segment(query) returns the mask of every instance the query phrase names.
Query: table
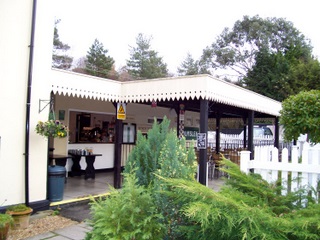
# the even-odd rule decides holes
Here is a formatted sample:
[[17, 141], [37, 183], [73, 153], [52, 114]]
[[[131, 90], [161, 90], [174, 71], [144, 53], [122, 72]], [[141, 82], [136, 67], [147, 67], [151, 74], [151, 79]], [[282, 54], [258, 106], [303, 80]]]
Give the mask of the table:
[[81, 168], [80, 163], [81, 157], [85, 157], [86, 162], [87, 166], [85, 170], [85, 179], [86, 179], [90, 178], [95, 179], [95, 171], [94, 164], [96, 156], [102, 156], [102, 154], [89, 154], [91, 155], [76, 154], [70, 153], [70, 154], [72, 157], [73, 164], [71, 168], [71, 176], [80, 176], [81, 174]]

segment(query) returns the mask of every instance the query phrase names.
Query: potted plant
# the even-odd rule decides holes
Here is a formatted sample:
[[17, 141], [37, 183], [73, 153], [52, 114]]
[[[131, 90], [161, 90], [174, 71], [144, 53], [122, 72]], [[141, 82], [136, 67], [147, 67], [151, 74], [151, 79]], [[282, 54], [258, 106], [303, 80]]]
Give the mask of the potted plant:
[[28, 228], [29, 224], [30, 216], [33, 210], [33, 209], [29, 207], [24, 204], [17, 204], [19, 205], [14, 205], [10, 206], [6, 209], [6, 213], [12, 216], [12, 217], [14, 221], [13, 228], [16, 229], [23, 229]]
[[7, 238], [10, 227], [13, 223], [13, 219], [11, 215], [4, 213], [0, 213], [0, 240], [6, 240]]
[[37, 125], [36, 126], [36, 132], [41, 135], [46, 137], [61, 138], [65, 138], [67, 135], [68, 131], [68, 127], [66, 126], [61, 122], [58, 120], [50, 119], [44, 122], [40, 121], [39, 121]]

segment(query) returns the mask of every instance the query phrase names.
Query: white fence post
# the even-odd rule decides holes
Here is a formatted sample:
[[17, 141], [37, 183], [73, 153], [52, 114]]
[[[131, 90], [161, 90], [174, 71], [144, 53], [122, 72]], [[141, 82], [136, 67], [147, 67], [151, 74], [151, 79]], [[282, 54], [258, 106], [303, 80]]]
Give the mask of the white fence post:
[[[320, 165], [320, 145], [318, 144], [310, 148], [309, 152], [312, 157], [309, 156], [309, 160], [308, 163], [314, 165]], [[312, 192], [313, 196], [316, 197], [315, 195], [319, 195], [318, 194], [317, 190], [319, 190], [320, 192], [320, 189], [317, 189], [318, 183], [320, 180], [320, 171], [318, 174], [314, 173], [309, 173], [308, 176], [308, 180], [310, 185], [314, 187], [315, 192]]]
[[[278, 165], [279, 161], [278, 150], [277, 148], [273, 147], [270, 153], [268, 150], [268, 155], [270, 155], [271, 161], [269, 161], [276, 165]], [[271, 181], [274, 182], [278, 180], [278, 175], [279, 171], [277, 170], [272, 170], [271, 173]], [[269, 149], [271, 149], [270, 147]]]
[[240, 154], [240, 170], [245, 173], [249, 173], [250, 165], [249, 167], [250, 157], [250, 153], [252, 152], [248, 151], [241, 151]]
[[[289, 175], [289, 171], [284, 170], [281, 175], [283, 188], [282, 193], [284, 196], [287, 192], [288, 194], [288, 187]], [[284, 148], [282, 151], [281, 159], [281, 163], [286, 165], [286, 164], [290, 163], [287, 161], [289, 160], [289, 156], [288, 152], [289, 153], [287, 148]]]
[[[299, 175], [297, 169], [296, 171], [292, 171], [291, 176], [291, 190], [296, 191], [298, 190], [300, 185], [299, 182]], [[291, 155], [291, 164], [298, 164], [298, 147], [296, 146], [292, 146]]]

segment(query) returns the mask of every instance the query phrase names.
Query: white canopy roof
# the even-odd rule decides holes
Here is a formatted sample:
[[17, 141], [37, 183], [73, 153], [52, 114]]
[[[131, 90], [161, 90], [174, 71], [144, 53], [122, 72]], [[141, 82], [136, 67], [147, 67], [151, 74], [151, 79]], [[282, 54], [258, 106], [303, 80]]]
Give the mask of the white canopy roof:
[[50, 77], [51, 81], [51, 89], [54, 93], [71, 96], [75, 96], [85, 98], [89, 98], [106, 101], [119, 102], [145, 102], [154, 100], [158, 102], [182, 99], [188, 100], [201, 98], [221, 103], [228, 105], [256, 111], [274, 116], [280, 116], [281, 103], [269, 98], [227, 82], [213, 77], [209, 75], [198, 75], [156, 79], [122, 82], [85, 75], [56, 69], [52, 69], [52, 73]]

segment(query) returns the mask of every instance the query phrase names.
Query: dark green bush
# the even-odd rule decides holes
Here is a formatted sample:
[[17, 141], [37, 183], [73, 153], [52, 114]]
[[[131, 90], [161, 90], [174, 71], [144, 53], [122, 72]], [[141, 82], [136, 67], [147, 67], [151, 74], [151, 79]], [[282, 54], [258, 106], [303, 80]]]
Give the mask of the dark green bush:
[[307, 190], [303, 190], [283, 196], [279, 194], [278, 188], [278, 184], [269, 184], [258, 176], [254, 174], [246, 174], [242, 173], [237, 165], [227, 160], [223, 160], [224, 171], [228, 173], [228, 177], [225, 184], [219, 192], [215, 192], [208, 188], [196, 182], [182, 179], [162, 178], [163, 184], [169, 190], [162, 193], [171, 198], [176, 205], [181, 205], [180, 210], [183, 214], [182, 218], [184, 219], [179, 226], [180, 231], [183, 235], [182, 239], [319, 239], [320, 233], [320, 208], [319, 204], [310, 204], [305, 207], [300, 202], [308, 199]]
[[87, 234], [86, 239], [103, 240], [107, 239], [111, 240], [116, 239], [122, 240], [141, 239], [163, 239], [164, 227], [160, 220], [162, 219], [162, 215], [157, 213], [157, 207], [154, 203], [150, 192], [144, 188], [137, 185], [137, 182], [133, 174], [125, 175], [126, 179], [125, 183], [121, 191], [114, 189], [111, 192], [109, 197], [105, 200], [101, 199], [97, 201], [93, 201], [91, 207], [93, 215], [92, 226], [93, 227], [92, 231]]

